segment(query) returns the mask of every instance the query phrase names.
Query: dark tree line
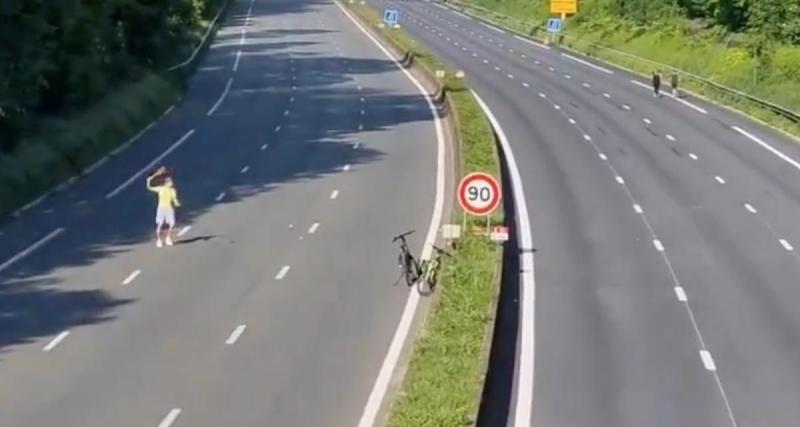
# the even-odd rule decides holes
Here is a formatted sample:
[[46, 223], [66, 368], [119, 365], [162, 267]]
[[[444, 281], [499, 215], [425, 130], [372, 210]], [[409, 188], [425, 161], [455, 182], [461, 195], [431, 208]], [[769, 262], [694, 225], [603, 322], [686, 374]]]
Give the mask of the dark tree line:
[[10, 149], [19, 138], [34, 127], [36, 119], [44, 116], [61, 114], [90, 104], [121, 82], [138, 78], [145, 70], [163, 68], [173, 63], [199, 32], [203, 19], [214, 13], [219, 0], [0, 0], [0, 149]]
[[692, 18], [702, 18], [731, 31], [756, 33], [787, 44], [800, 44], [800, 0], [583, 0], [583, 2], [600, 4], [606, 9], [615, 14], [640, 23], [648, 23], [670, 14], [677, 14]]

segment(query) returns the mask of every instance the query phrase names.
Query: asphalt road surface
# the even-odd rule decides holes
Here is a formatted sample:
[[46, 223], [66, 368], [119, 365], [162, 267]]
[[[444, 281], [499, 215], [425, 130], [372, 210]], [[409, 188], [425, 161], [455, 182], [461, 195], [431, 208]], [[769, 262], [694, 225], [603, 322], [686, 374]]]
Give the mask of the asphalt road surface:
[[[397, 282], [396, 251], [391, 236], [415, 228], [411, 247], [418, 252], [432, 221], [437, 185], [437, 135], [428, 102], [411, 81], [330, 1], [302, 0], [236, 0], [181, 102], [126, 150], [97, 167], [91, 174], [1, 226], [0, 240], [0, 425], [5, 427], [170, 426], [353, 426], [359, 421], [405, 307], [410, 290]], [[179, 242], [174, 247], [157, 249], [153, 239], [154, 195], [145, 190], [144, 175], [162, 163], [173, 169], [182, 206], [178, 211]]]
[[[800, 251], [800, 230], [797, 220], [800, 209], [800, 147], [787, 138], [738, 115], [694, 98], [654, 97], [647, 82], [624, 72], [532, 43], [434, 3], [416, 1], [384, 2], [369, 2], [380, 9], [391, 5], [399, 9], [401, 25], [465, 76], [493, 112], [512, 146], [524, 185], [535, 248], [535, 324], [519, 325], [524, 332], [535, 327], [535, 358], [520, 359], [518, 365], [535, 361], [531, 420], [511, 420], [518, 426], [557, 427], [796, 426], [800, 417]], [[519, 399], [510, 410], [512, 419], [519, 408], [532, 402]]]

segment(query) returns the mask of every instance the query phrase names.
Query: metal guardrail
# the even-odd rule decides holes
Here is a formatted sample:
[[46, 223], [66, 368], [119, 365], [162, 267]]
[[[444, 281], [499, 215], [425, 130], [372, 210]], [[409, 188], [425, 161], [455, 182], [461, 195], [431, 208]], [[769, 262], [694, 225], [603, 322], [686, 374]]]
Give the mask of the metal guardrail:
[[[710, 87], [729, 96], [752, 103], [796, 123], [800, 123], [800, 113], [784, 106], [729, 87], [699, 75], [673, 66], [637, 56], [633, 54], [615, 49], [597, 43], [581, 41], [593, 48], [606, 51], [644, 63], [649, 64], [655, 68], [673, 71], [694, 81]], [[515, 18], [481, 7], [451, 0], [444, 3], [454, 6], [469, 14], [474, 18], [487, 21], [484, 17], [470, 13], [469, 8], [483, 13], [497, 16], [503, 19], [513, 19]], [[505, 26], [504, 28], [520, 36], [531, 39], [532, 35], [521, 33]], [[531, 27], [531, 31], [547, 31], [543, 25], [535, 25]], [[578, 40], [578, 38], [564, 33], [563, 37]], [[591, 54], [575, 49], [569, 49], [590, 56]]]

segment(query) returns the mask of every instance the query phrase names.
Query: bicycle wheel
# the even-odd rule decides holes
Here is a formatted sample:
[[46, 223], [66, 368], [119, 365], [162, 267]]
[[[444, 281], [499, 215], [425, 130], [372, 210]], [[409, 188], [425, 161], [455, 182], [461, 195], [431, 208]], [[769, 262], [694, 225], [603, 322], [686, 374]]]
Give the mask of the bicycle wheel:
[[404, 275], [408, 286], [412, 286], [419, 280], [420, 276], [420, 271], [419, 266], [414, 258], [409, 253], [405, 258], [403, 265]]

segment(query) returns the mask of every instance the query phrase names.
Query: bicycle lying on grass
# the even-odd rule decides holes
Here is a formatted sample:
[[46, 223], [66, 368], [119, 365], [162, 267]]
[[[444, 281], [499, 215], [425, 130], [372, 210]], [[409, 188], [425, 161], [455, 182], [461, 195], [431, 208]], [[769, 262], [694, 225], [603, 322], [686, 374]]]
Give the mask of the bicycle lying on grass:
[[400, 253], [398, 257], [398, 265], [406, 282], [407, 286], [412, 286], [416, 284], [420, 294], [426, 295], [432, 293], [437, 283], [438, 277], [438, 272], [441, 266], [440, 255], [444, 254], [448, 256], [452, 256], [448, 252], [433, 245], [434, 253], [431, 259], [419, 261], [411, 254], [407, 244], [406, 237], [414, 232], [413, 230], [394, 237], [392, 241], [400, 243]]

